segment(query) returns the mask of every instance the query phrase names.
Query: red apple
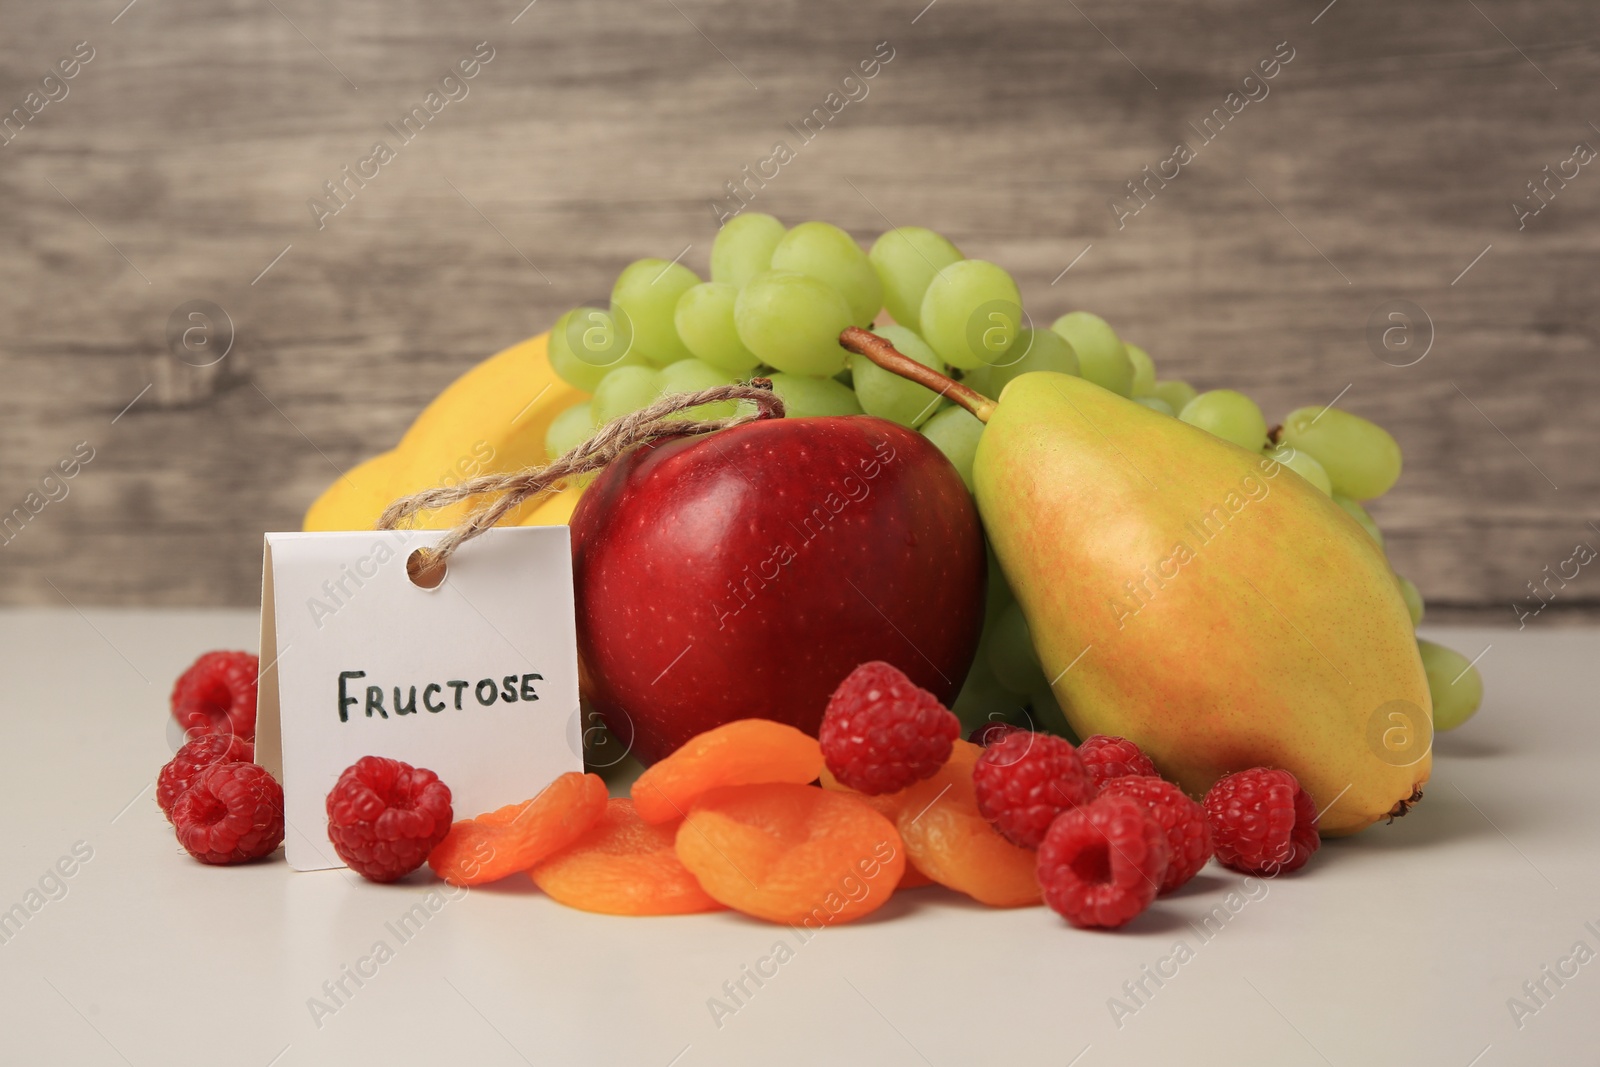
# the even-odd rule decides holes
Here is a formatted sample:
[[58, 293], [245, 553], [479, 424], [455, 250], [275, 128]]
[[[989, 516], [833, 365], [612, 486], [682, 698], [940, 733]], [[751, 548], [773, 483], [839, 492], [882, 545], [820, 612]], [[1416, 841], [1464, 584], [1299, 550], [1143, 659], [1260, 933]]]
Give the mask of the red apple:
[[851, 670], [866, 660], [889, 661], [948, 704], [959, 692], [977, 647], [984, 612], [985, 550], [976, 507], [954, 468], [928, 440], [902, 426], [869, 416], [761, 420], [720, 432], [638, 447], [613, 462], [587, 489], [572, 517], [581, 691], [619, 739], [648, 765], [699, 733], [737, 718], [764, 717], [816, 734], [829, 695]]

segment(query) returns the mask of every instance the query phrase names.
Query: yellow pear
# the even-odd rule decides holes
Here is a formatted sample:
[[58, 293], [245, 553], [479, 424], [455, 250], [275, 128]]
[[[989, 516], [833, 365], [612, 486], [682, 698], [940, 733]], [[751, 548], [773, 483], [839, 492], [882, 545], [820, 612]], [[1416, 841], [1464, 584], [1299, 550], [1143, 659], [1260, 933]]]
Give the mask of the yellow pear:
[[1406, 605], [1380, 547], [1330, 498], [1286, 466], [1075, 377], [1052, 373], [1026, 373], [1009, 382], [997, 403], [947, 380], [943, 387], [895, 361], [883, 346], [846, 334], [845, 346], [945, 393], [987, 422], [974, 462], [974, 490], [990, 542], [1024, 614], [1051, 688], [1076, 732], [1127, 736], [1146, 751], [1163, 774], [1197, 797], [1225, 773], [1265, 765], [1291, 770], [1317, 803], [1323, 834], [1345, 835], [1410, 808], [1430, 775], [1432, 734], [1430, 693]]

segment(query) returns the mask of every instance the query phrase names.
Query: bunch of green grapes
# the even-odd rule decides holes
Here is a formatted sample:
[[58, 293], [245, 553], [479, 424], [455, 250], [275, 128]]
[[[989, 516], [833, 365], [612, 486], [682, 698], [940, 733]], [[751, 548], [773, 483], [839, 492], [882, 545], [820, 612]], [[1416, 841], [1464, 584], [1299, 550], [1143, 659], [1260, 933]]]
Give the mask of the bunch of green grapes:
[[[628, 265], [615, 280], [608, 307], [579, 307], [559, 319], [549, 338], [549, 358], [557, 376], [592, 396], [561, 413], [551, 424], [544, 444], [552, 459], [582, 442], [598, 427], [673, 393], [696, 391], [759, 376], [770, 377], [791, 415], [859, 414], [864, 410], [844, 372], [847, 354], [838, 344], [839, 334], [850, 324], [870, 324], [884, 297], [875, 268], [849, 234], [826, 223], [810, 222], [788, 230], [773, 216], [747, 212], [724, 225], [713, 243], [708, 282], [682, 263], [647, 258]], [[684, 417], [714, 418], [732, 414], [738, 405], [724, 402], [691, 410]]]
[[[628, 265], [616, 279], [608, 307], [578, 307], [561, 318], [550, 335], [549, 357], [557, 375], [592, 397], [561, 413], [550, 425], [545, 447], [553, 459], [586, 439], [596, 428], [671, 393], [695, 391], [757, 376], [770, 378], [790, 417], [873, 415], [919, 431], [948, 457], [970, 491], [973, 461], [984, 424], [963, 408], [842, 348], [838, 337], [849, 325], [871, 328], [909, 357], [995, 399], [1011, 380], [1028, 371], [1048, 371], [1078, 376], [1161, 414], [1182, 420], [1242, 447], [1271, 457], [1324, 492], [1382, 546], [1382, 535], [1361, 504], [1387, 492], [1400, 475], [1401, 453], [1392, 436], [1365, 419], [1332, 407], [1299, 409], [1271, 432], [1258, 406], [1244, 394], [1223, 388], [1200, 393], [1184, 381], [1158, 379], [1150, 354], [1122, 340], [1105, 320], [1085, 310], [1071, 311], [1040, 330], [1023, 311], [1018, 284], [1002, 267], [966, 256], [950, 240], [927, 228], [903, 227], [884, 232], [866, 251], [844, 230], [819, 220], [788, 227], [769, 214], [743, 213], [724, 224], [711, 245], [708, 282], [680, 263], [646, 258]], [[954, 709], [969, 727], [995, 719], [1071, 735], [1033, 646], [1025, 619], [991, 553], [989, 591], [981, 648]], [[1475, 669], [1447, 648], [1418, 641], [1434, 694], [1436, 729], [1457, 726], [1475, 711], [1482, 691]], [[1415, 624], [1422, 618], [1423, 603], [1413, 583], [1395, 576]], [[733, 414], [736, 404], [703, 405], [684, 416], [711, 418]]]

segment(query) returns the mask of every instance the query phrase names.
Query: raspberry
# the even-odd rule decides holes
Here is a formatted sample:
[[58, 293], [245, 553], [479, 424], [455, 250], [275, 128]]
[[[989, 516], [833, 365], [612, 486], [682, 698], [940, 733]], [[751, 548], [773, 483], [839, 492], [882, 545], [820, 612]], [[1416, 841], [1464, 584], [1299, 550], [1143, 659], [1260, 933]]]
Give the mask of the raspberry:
[[327, 797], [328, 833], [338, 856], [353, 870], [374, 882], [391, 882], [419, 868], [452, 826], [451, 790], [431, 771], [388, 758], [365, 756], [344, 771]]
[[1160, 893], [1166, 894], [1182, 886], [1204, 867], [1212, 854], [1212, 837], [1202, 807], [1175, 785], [1155, 776], [1130, 775], [1114, 778], [1102, 784], [1100, 796], [1125, 796], [1141, 802], [1165, 832], [1170, 854], [1166, 874], [1161, 880]]
[[1302, 868], [1320, 845], [1314, 803], [1290, 771], [1260, 767], [1226, 775], [1210, 788], [1202, 805], [1214, 839], [1216, 858], [1225, 866], [1244, 873], [1270, 877]]
[[200, 862], [215, 865], [236, 864], [269, 855], [282, 843], [284, 835], [283, 790], [271, 774], [257, 764], [242, 762], [218, 762], [204, 768], [173, 806], [172, 819], [179, 843]]
[[1127, 776], [1157, 776], [1157, 771], [1152, 762], [1133, 742], [1119, 736], [1093, 735], [1082, 742], [1078, 749], [1079, 756], [1093, 776], [1097, 785], [1102, 785], [1110, 779]]
[[978, 809], [1004, 837], [1022, 848], [1038, 848], [1053, 821], [1060, 813], [1088, 802], [1095, 794], [1094, 782], [1071, 744], [1060, 737], [1023, 730], [1008, 734], [988, 746], [974, 765], [973, 778]]
[[1123, 925], [1145, 910], [1157, 894], [1169, 857], [1166, 834], [1142, 803], [1130, 797], [1112, 795], [1099, 798], [1083, 807], [1068, 811], [1055, 820], [1038, 851], [1038, 878], [1047, 904], [1075, 926], [1113, 928]]
[[189, 737], [213, 734], [233, 734], [250, 741], [254, 741], [259, 663], [257, 655], [240, 651], [214, 651], [203, 654], [177, 679], [171, 697], [172, 716]]
[[986, 721], [973, 728], [967, 739], [971, 743], [986, 747], [1013, 733], [1026, 732], [1024, 728], [1010, 723], [991, 721]]
[[953, 743], [960, 735], [960, 721], [930, 693], [916, 686], [906, 675], [888, 663], [875, 661], [859, 665], [835, 690], [826, 709], [818, 735], [826, 765], [839, 782], [861, 793], [876, 796], [896, 792], [935, 774], [950, 756]]
[[156, 787], [156, 801], [171, 822], [173, 808], [180, 796], [189, 789], [195, 779], [204, 768], [219, 762], [254, 762], [254, 744], [232, 735], [217, 734], [199, 737], [185, 744], [159, 772]]

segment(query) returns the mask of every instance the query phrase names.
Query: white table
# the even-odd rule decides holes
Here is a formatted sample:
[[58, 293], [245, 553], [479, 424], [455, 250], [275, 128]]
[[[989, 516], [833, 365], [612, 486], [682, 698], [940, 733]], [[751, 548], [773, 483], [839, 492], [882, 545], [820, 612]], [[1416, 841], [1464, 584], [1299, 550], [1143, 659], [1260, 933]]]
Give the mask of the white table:
[[[93, 853], [0, 948], [0, 1057], [6, 1064], [293, 1065], [317, 1063], [638, 1064], [648, 1067], [771, 1063], [1436, 1065], [1600, 1063], [1600, 958], [1558, 985], [1546, 976], [1581, 942], [1600, 953], [1600, 717], [1600, 632], [1550, 629], [1441, 631], [1435, 635], [1481, 660], [1490, 695], [1476, 721], [1438, 741], [1434, 784], [1409, 818], [1324, 847], [1303, 875], [1265, 884], [1206, 939], [1195, 928], [1242, 880], [1214, 866], [1122, 933], [1079, 933], [1042, 908], [994, 912], [935, 888], [902, 893], [869, 920], [799, 940], [793, 932], [730, 914], [654, 919], [607, 918], [561, 908], [519, 878], [447, 901], [401, 940], [394, 927], [437, 886], [421, 874], [391, 888], [366, 884], [345, 871], [294, 875], [281, 860], [233, 869], [204, 868], [181, 853], [152, 798], [151, 778], [168, 755], [165, 702], [173, 678], [200, 650], [255, 646], [256, 618], [246, 613], [65, 612], [0, 613], [0, 691], [6, 730], [0, 750], [0, 910], [20, 902], [73, 847]], [[707, 1005], [783, 939], [795, 953], [717, 1025]], [[1149, 967], [1170, 973], [1118, 1027], [1107, 1003]], [[323, 992], [384, 941], [393, 952], [338, 1004]], [[1552, 995], [1518, 1026], [1507, 1003], [1541, 978]], [[1181, 940], [1193, 953], [1183, 964], [1161, 963]], [[310, 997], [337, 1009], [314, 1022]]]

